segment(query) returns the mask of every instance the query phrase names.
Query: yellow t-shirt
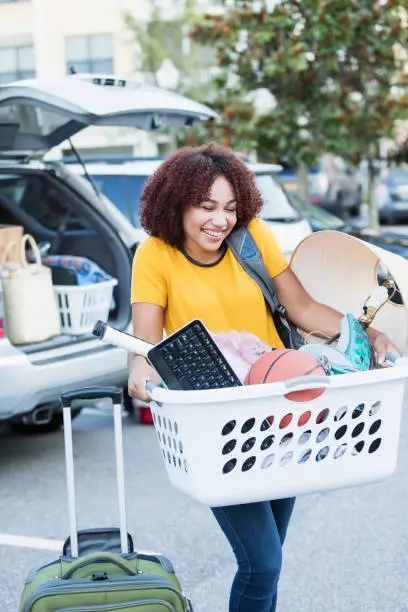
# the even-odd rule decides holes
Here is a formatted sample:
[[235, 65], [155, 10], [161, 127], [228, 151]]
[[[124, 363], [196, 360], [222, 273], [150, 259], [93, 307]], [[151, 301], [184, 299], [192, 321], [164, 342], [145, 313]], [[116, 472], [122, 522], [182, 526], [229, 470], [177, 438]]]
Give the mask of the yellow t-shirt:
[[[227, 249], [224, 256], [215, 264], [205, 265], [195, 262], [178, 249], [170, 246], [159, 238], [149, 237], [137, 249], [133, 262], [131, 296], [131, 303], [151, 303], [164, 307], [164, 326], [167, 334], [172, 333], [195, 318], [201, 319], [210, 331], [215, 332], [235, 330], [253, 333], [268, 345], [279, 348], [283, 345], [276, 331], [271, 314], [258, 285], [243, 269], [231, 251]], [[272, 278], [284, 271], [288, 265], [269, 226], [259, 219], [253, 219], [248, 227], [257, 244], [269, 273]]]

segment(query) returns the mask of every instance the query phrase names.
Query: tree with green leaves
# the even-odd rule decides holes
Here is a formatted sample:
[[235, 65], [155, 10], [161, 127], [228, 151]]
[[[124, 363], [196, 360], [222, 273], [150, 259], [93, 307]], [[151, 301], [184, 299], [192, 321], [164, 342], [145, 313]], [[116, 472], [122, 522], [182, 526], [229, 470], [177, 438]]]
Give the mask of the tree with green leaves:
[[[306, 193], [306, 169], [324, 153], [333, 153], [353, 164], [366, 160], [369, 174], [370, 225], [378, 228], [378, 215], [374, 199], [374, 183], [380, 143], [383, 138], [393, 138], [397, 121], [408, 119], [408, 58], [406, 50], [408, 39], [406, 0], [289, 0], [271, 1], [231, 0], [223, 13], [204, 15], [197, 20], [190, 33], [192, 40], [215, 47], [219, 71], [215, 81], [216, 93], [212, 98], [202, 99], [220, 113], [220, 119], [196, 134], [197, 140], [212, 137], [236, 148], [256, 151], [261, 161], [285, 159], [296, 168], [300, 185]], [[259, 105], [260, 93], [268, 103]]]

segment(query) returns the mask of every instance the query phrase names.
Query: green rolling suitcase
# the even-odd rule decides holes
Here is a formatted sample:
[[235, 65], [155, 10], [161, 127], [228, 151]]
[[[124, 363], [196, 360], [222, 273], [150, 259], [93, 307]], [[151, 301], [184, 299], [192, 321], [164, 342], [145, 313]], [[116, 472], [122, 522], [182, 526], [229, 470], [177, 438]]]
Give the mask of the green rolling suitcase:
[[[192, 612], [193, 608], [190, 601], [183, 592], [170, 561], [161, 555], [134, 552], [132, 537], [127, 532], [126, 517], [121, 410], [121, 390], [116, 388], [93, 387], [64, 392], [61, 397], [63, 407], [65, 450], [70, 528], [70, 536], [65, 542], [61, 557], [29, 573], [23, 590], [19, 612]], [[117, 477], [120, 520], [120, 528], [100, 528], [77, 532], [75, 500], [71, 413], [71, 405], [79, 400], [95, 400], [109, 397], [113, 404]]]

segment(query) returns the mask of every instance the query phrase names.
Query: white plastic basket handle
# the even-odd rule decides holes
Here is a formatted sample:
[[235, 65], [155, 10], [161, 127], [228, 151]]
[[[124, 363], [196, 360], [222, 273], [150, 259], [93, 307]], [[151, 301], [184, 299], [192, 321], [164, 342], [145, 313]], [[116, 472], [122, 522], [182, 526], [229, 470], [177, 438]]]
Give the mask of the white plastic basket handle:
[[328, 376], [315, 376], [307, 375], [305, 376], [295, 377], [288, 380], [284, 381], [285, 386], [292, 391], [295, 390], [305, 390], [315, 388], [328, 387], [331, 383], [331, 378]]
[[28, 262], [26, 256], [25, 246], [28, 241], [32, 249], [35, 256], [36, 263], [40, 266], [42, 265], [42, 261], [40, 253], [35, 240], [33, 236], [29, 234], [25, 234], [21, 241], [21, 258], [22, 266], [26, 268], [28, 266]]

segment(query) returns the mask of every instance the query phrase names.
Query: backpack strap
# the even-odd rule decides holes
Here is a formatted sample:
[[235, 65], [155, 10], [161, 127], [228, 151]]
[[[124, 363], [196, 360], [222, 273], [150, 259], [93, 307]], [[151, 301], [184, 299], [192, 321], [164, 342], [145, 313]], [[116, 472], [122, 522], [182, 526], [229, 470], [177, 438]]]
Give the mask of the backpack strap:
[[241, 226], [232, 232], [226, 239], [227, 244], [240, 264], [249, 275], [259, 286], [273, 314], [280, 306], [275, 286], [265, 266], [262, 256], [254, 239], [247, 227]]
[[274, 283], [268, 272], [258, 247], [252, 235], [247, 227], [242, 226], [232, 231], [226, 239], [227, 244], [242, 267], [247, 273], [259, 286], [267, 303], [270, 308], [277, 331], [285, 347], [297, 349], [304, 344], [304, 340], [302, 336], [295, 326], [286, 318], [286, 308], [280, 304]]

